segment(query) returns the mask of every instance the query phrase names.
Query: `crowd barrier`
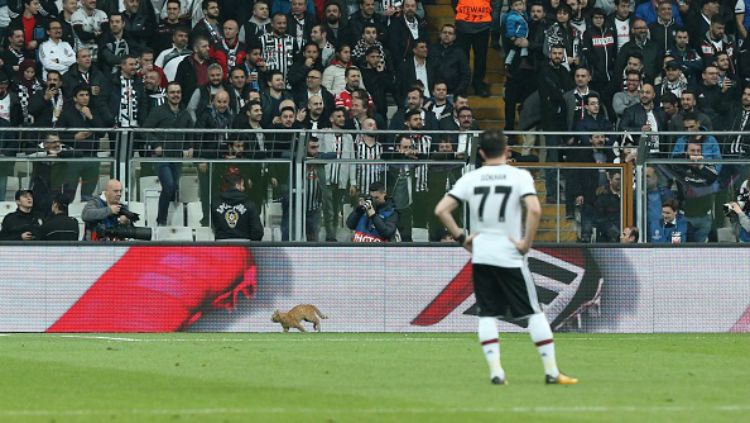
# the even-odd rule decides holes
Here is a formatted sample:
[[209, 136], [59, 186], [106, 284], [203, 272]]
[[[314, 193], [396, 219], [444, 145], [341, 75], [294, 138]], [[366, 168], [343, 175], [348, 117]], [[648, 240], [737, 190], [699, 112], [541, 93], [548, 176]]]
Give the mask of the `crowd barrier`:
[[[315, 304], [328, 318], [321, 323], [323, 332], [474, 332], [476, 325], [469, 254], [457, 247], [360, 247], [206, 244], [194, 245], [145, 244], [114, 246], [90, 245], [45, 246], [0, 246], [0, 332], [169, 332], [173, 331], [280, 332], [282, 327], [270, 320], [275, 310], [285, 311], [299, 304]], [[600, 333], [750, 332], [750, 261], [746, 247], [682, 247], [645, 248], [560, 246], [548, 245], [531, 250], [528, 261], [544, 311], [556, 331]], [[501, 331], [517, 331], [521, 328], [502, 322]]]

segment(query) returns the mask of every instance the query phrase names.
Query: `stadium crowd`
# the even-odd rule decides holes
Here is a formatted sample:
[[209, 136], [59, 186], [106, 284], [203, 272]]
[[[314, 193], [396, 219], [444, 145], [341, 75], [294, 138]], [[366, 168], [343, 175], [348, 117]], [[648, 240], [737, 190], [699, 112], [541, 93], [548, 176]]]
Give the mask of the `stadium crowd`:
[[[505, 49], [505, 129], [588, 132], [578, 137], [530, 136], [515, 141], [530, 149], [536, 141], [559, 149], [542, 149], [539, 157], [515, 153], [517, 159], [553, 162], [622, 163], [636, 160], [638, 145], [647, 144], [650, 155], [695, 159], [695, 165], [660, 165], [650, 170], [647, 239], [657, 242], [674, 223], [661, 205], [677, 207], [677, 216], [689, 223], [685, 240], [703, 242], [724, 225], [721, 209], [746, 178], [745, 167], [703, 163], [702, 159], [742, 158], [750, 150], [745, 135], [718, 140], [708, 130], [745, 130], [750, 112], [750, 54], [743, 42], [750, 24], [750, 11], [745, 15], [745, 1], [694, 0], [633, 2], [629, 0], [509, 1], [506, 8], [497, 0], [454, 0], [455, 24], [443, 24], [434, 43], [429, 40], [424, 8], [418, 0], [256, 0], [12, 0], [0, 8], [0, 33], [4, 42], [0, 56], [0, 127], [91, 128], [80, 132], [2, 132], [2, 152], [6, 157], [30, 151], [41, 156], [95, 157], [111, 148], [106, 130], [111, 128], [174, 129], [170, 132], [135, 132], [129, 151], [142, 158], [193, 160], [197, 171], [204, 226], [209, 224], [215, 192], [236, 190], [259, 211], [272, 199], [282, 203], [281, 238], [289, 240], [290, 173], [281, 163], [256, 166], [229, 163], [234, 159], [291, 159], [295, 134], [270, 131], [310, 129], [319, 133], [307, 139], [306, 158], [420, 161], [445, 160], [445, 165], [356, 165], [332, 163], [308, 166], [304, 189], [307, 239], [315, 241], [322, 227], [327, 241], [334, 241], [343, 203], [353, 205], [352, 227], [374, 231], [376, 224], [367, 220], [375, 209], [394, 210], [380, 220], [395, 222], [400, 240], [411, 241], [412, 228], [426, 228], [432, 241], [443, 239], [445, 232], [429, 212], [461, 174], [460, 162], [470, 158], [473, 132], [480, 129], [467, 95], [490, 96], [490, 87], [485, 80], [490, 47]], [[580, 214], [580, 240], [619, 241], [622, 175], [615, 171], [570, 169], [546, 174], [546, 203], [565, 204], [567, 218]], [[80, 162], [59, 173], [35, 164], [34, 201], [46, 216], [57, 192], [68, 202], [81, 180], [82, 201], [93, 201], [100, 171], [97, 162]], [[166, 225], [169, 206], [178, 191], [183, 162], [159, 161], [142, 162], [139, 175], [157, 175], [161, 188], [156, 225]], [[636, 133], [683, 129], [697, 134], [689, 137], [642, 136]], [[0, 165], [0, 197], [5, 198], [5, 179], [12, 171], [4, 161]], [[614, 129], [630, 132], [617, 140], [597, 133]], [[404, 131], [402, 135], [379, 135], [381, 129]], [[461, 131], [449, 137], [431, 133], [438, 130]], [[388, 204], [378, 201], [381, 187], [383, 181]], [[204, 134], [179, 132], [184, 128], [206, 129]], [[220, 132], [229, 129], [245, 129], [241, 134]], [[232, 174], [240, 174], [246, 183], [238, 184]], [[227, 158], [227, 165], [212, 163]]]

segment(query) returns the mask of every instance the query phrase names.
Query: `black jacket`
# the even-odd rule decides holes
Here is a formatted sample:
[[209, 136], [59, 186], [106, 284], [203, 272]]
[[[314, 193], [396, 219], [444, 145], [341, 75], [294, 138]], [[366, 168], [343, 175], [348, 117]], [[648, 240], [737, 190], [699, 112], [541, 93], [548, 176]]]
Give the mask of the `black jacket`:
[[[175, 76], [175, 81], [181, 86], [183, 95], [182, 98], [182, 102], [185, 106], [189, 101], [192, 94], [198, 86], [196, 73], [194, 67], [193, 56], [191, 55], [182, 60], [178, 66]], [[207, 61], [208, 65], [216, 63], [214, 59], [210, 58]]]
[[563, 96], [564, 93], [571, 90], [575, 87], [573, 80], [569, 71], [562, 66], [555, 68], [549, 62], [541, 66], [538, 76], [538, 89], [540, 96], [542, 123], [543, 130], [567, 130], [566, 123], [566, 105]]
[[449, 93], [460, 93], [465, 94], [471, 79], [471, 72], [465, 52], [455, 43], [447, 47], [443, 46], [440, 42], [432, 46], [429, 50], [429, 56], [434, 63], [437, 76], [446, 81]]
[[92, 109], [96, 109], [100, 113], [103, 121], [110, 125], [113, 121], [113, 117], [110, 112], [108, 106], [108, 100], [112, 91], [110, 77], [106, 75], [97, 68], [93, 66], [89, 69], [88, 83], [83, 77], [77, 65], [73, 65], [62, 77], [63, 87], [66, 87], [63, 93], [66, 100], [72, 102], [74, 88], [80, 85], [89, 87], [98, 86], [100, 89], [99, 95], [91, 95], [90, 105]]
[[608, 82], [612, 80], [614, 74], [617, 55], [617, 41], [615, 31], [610, 27], [606, 25], [601, 29], [592, 26], [583, 33], [583, 49], [582, 53], [585, 65], [591, 69], [592, 77], [592, 81], [599, 82]]
[[[399, 71], [399, 92], [396, 98], [397, 104], [402, 104], [405, 100], [407, 92], [412, 85], [417, 81], [414, 59], [411, 57], [405, 61]], [[437, 75], [436, 68], [437, 62], [428, 57], [425, 64], [427, 73], [428, 83], [433, 84], [436, 80]], [[427, 92], [431, 91], [431, 87], [425, 87]]]
[[21, 235], [26, 232], [30, 232], [34, 235], [35, 239], [39, 239], [39, 230], [40, 228], [38, 216], [33, 211], [29, 213], [25, 213], [17, 209], [16, 211], [6, 215], [2, 222], [2, 230], [0, 230], [0, 240], [22, 240]]
[[[184, 108], [180, 108], [176, 113], [171, 110], [169, 104], [165, 104], [152, 110], [145, 120], [142, 126], [146, 128], [190, 129], [194, 124], [190, 115]], [[186, 140], [186, 135], [178, 132], [172, 132], [170, 133], [146, 133], [146, 139], [149, 143], [152, 150], [159, 146], [163, 147], [165, 157], [182, 157], [182, 151], [192, 147], [192, 142]], [[195, 134], [189, 134], [187, 137], [190, 138]]]
[[[411, 57], [416, 42], [405, 22], [405, 18], [402, 16], [400, 17], [392, 17], [390, 26], [388, 32], [388, 41], [386, 45], [393, 58], [394, 63], [393, 68], [398, 70], [408, 57]], [[425, 20], [415, 17], [418, 22], [418, 39], [428, 39], [427, 28], [427, 24]]]
[[80, 229], [77, 219], [61, 214], [56, 214], [45, 220], [40, 229], [39, 234], [41, 240], [56, 241], [75, 241], [79, 239]]
[[[107, 126], [101, 118], [98, 110], [91, 105], [90, 108], [93, 119], [89, 119], [82, 115], [75, 107], [72, 101], [64, 103], [63, 109], [60, 118], [56, 123], [56, 127], [61, 128], [103, 128]], [[90, 136], [83, 140], [74, 140], [75, 132], [64, 132], [61, 137], [67, 141], [67, 144], [71, 145], [84, 156], [91, 157], [96, 156], [96, 153], [99, 149], [99, 139], [102, 138], [102, 132], [90, 132]]]
[[256, 241], [260, 241], [263, 237], [264, 231], [260, 220], [259, 213], [254, 203], [250, 201], [245, 193], [235, 189], [231, 189], [221, 194], [219, 199], [212, 207], [213, 218], [212, 222], [214, 226], [215, 239], [219, 240], [224, 239], [247, 239]]

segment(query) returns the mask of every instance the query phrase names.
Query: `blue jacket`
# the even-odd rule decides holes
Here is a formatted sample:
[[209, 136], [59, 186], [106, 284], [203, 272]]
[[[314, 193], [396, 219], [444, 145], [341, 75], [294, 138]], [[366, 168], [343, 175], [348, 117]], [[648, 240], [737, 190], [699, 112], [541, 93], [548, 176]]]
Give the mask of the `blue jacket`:
[[[703, 138], [701, 142], [702, 146], [702, 154], [705, 159], [721, 159], [721, 151], [718, 142], [714, 136], [703, 133]], [[672, 152], [672, 157], [680, 157], [684, 155], [688, 141], [686, 136], [682, 136], [677, 139]], [[721, 171], [721, 164], [715, 164], [715, 166], [717, 173]], [[701, 131], [705, 131], [705, 128], [701, 127]]]
[[356, 207], [348, 217], [346, 223], [348, 228], [354, 230], [352, 242], [387, 242], [392, 240], [397, 230], [398, 214], [391, 199], [387, 199], [386, 203], [376, 209], [376, 214], [371, 218], [367, 215], [361, 207]]
[[685, 243], [687, 239], [688, 224], [682, 214], [678, 214], [676, 218], [676, 222], [674, 226], [666, 227], [664, 222], [661, 218], [658, 220], [650, 223], [649, 226], [648, 241], [655, 243], [672, 243], [672, 234], [675, 232], [680, 232], [681, 243]]
[[507, 38], [527, 38], [529, 29], [528, 23], [523, 15], [511, 9], [504, 17], [504, 24], [505, 28], [503, 36]]
[[[635, 10], [635, 17], [642, 19], [649, 25], [657, 22], [657, 13], [655, 8], [652, 2], [648, 1], [639, 5]], [[677, 5], [672, 4], [672, 16], [679, 27], [684, 27], [684, 24], [681, 18], [679, 10]]]
[[674, 198], [674, 194], [668, 187], [659, 187], [656, 191], [647, 191], [647, 223], [649, 226], [654, 222], [659, 222], [661, 219], [661, 212], [663, 201]]

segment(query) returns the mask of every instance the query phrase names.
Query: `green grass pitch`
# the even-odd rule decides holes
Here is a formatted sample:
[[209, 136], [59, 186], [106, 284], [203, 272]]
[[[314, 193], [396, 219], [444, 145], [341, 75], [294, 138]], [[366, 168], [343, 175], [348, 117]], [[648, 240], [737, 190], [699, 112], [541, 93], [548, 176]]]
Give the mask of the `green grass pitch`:
[[501, 343], [503, 363], [510, 385], [494, 386], [489, 383], [486, 365], [474, 334], [298, 334], [181, 334], [62, 335], [12, 334], [0, 337], [0, 422], [370, 422], [495, 422], [499, 421], [582, 422], [745, 422], [750, 408], [750, 336], [723, 334], [614, 335], [556, 334], [557, 357], [562, 370], [582, 379], [578, 386], [544, 386], [542, 365], [526, 334], [504, 335]]

